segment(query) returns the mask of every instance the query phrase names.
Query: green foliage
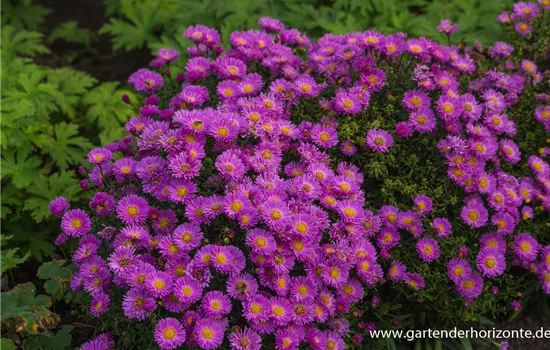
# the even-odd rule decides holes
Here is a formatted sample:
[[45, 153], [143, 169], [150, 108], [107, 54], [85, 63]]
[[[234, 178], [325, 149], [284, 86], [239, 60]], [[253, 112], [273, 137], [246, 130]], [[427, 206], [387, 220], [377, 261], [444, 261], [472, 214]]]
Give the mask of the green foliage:
[[492, 1], [477, 0], [455, 1], [408, 0], [331, 0], [327, 1], [317, 0], [298, 1], [290, 0], [273, 1], [237, 0], [218, 1], [214, 0], [190, 0], [183, 2], [168, 0], [133, 1], [129, 0], [106, 0], [107, 14], [118, 16], [102, 27], [101, 32], [112, 35], [114, 50], [132, 50], [146, 45], [154, 52], [163, 47], [172, 47], [184, 52], [185, 42], [181, 34], [187, 26], [199, 23], [219, 30], [225, 43], [232, 31], [258, 28], [257, 21], [261, 16], [270, 16], [280, 19], [289, 27], [297, 28], [313, 38], [317, 38], [328, 32], [338, 34], [374, 29], [384, 33], [405, 32], [414, 37], [425, 36], [444, 42], [447, 37], [437, 32], [436, 27], [440, 19], [448, 18], [462, 25], [454, 37], [471, 44], [474, 40], [487, 44], [504, 38], [504, 32], [499, 24], [494, 20], [486, 21], [486, 18], [494, 19], [498, 14], [511, 6], [514, 0]]
[[20, 1], [2, 0], [1, 3], [3, 25], [11, 25], [17, 28], [24, 28], [32, 30], [37, 30], [44, 22], [44, 17], [51, 13], [51, 10], [39, 4], [33, 3], [33, 0], [24, 0]]
[[122, 96], [125, 94], [129, 96], [130, 100], [136, 101], [137, 97], [134, 93], [128, 90], [118, 89], [119, 83], [115, 82], [106, 82], [89, 91], [83, 97], [83, 103], [89, 106], [85, 115], [88, 122], [95, 123], [102, 129], [107, 129], [111, 130], [121, 126], [122, 123], [125, 123], [134, 112], [133, 108], [122, 101]]
[[67, 289], [73, 274], [70, 268], [64, 266], [66, 262], [63, 260], [53, 260], [53, 261], [42, 264], [38, 270], [37, 277], [46, 281], [44, 285], [46, 292], [54, 298], [54, 300], [60, 299], [67, 293]]
[[38, 334], [38, 332], [52, 327], [55, 323], [59, 321], [59, 316], [53, 313], [49, 309], [52, 304], [50, 297], [43, 295], [36, 296], [36, 288], [32, 283], [28, 282], [24, 284], [19, 284], [8, 292], [1, 294], [1, 299], [2, 313], [0, 319], [2, 322], [9, 321], [16, 332], [25, 332], [31, 335]]
[[68, 21], [60, 24], [52, 31], [48, 37], [48, 42], [49, 44], [53, 43], [57, 40], [62, 40], [69, 43], [80, 44], [86, 47], [91, 47], [92, 41], [96, 39], [96, 36], [90, 30], [83, 28], [78, 28], [78, 21]]
[[31, 215], [36, 222], [40, 222], [49, 215], [49, 211], [48, 206], [50, 201], [56, 197], [63, 196], [70, 200], [76, 199], [80, 191], [78, 183], [71, 172], [58, 172], [48, 176], [40, 175], [34, 179], [33, 183], [29, 187], [27, 191], [34, 196], [25, 201], [24, 209], [32, 211]]
[[19, 31], [11, 26], [2, 27], [1, 44], [2, 55], [3, 59], [11, 57], [17, 54], [27, 56], [34, 56], [40, 53], [48, 53], [49, 49], [41, 43], [41, 41], [43, 34], [33, 31]]
[[6, 350], [15, 350], [17, 349], [15, 345], [12, 340], [5, 338], [1, 338], [0, 341], [0, 348]]
[[69, 349], [71, 344], [72, 337], [71, 333], [73, 329], [73, 327], [69, 325], [65, 325], [64, 327], [55, 334], [52, 333], [48, 335], [44, 334], [29, 338], [26, 345], [29, 350], [60, 350]]
[[[19, 248], [14, 248], [12, 249], [2, 249], [0, 253], [0, 275], [2, 275], [9, 270], [16, 268], [19, 265], [24, 263], [30, 256], [30, 252], [28, 252], [22, 257], [18, 254]], [[13, 236], [0, 235], [0, 243], [3, 247], [7, 242]]]
[[[2, 259], [7, 259], [10, 268], [21, 262], [20, 256], [28, 258], [29, 251], [34, 259], [41, 261], [45, 256], [51, 257], [55, 251], [52, 241], [58, 231], [50, 222], [48, 204], [54, 197], [65, 196], [71, 201], [79, 201], [85, 196], [80, 188], [75, 169], [76, 165], [83, 163], [87, 152], [101, 142], [115, 139], [132, 112], [121, 100], [123, 94], [128, 94], [136, 101], [136, 96], [120, 88], [117, 83], [98, 84], [97, 80], [88, 74], [69, 68], [50, 68], [32, 63], [31, 58], [39, 54], [47, 54], [50, 50], [42, 44], [43, 34], [16, 26], [8, 25], [2, 27], [2, 89], [1, 94], [2, 202], [3, 233], [14, 236], [6, 244]], [[53, 31], [49, 42], [59, 39], [90, 45], [92, 35], [76, 27], [74, 22], [67, 22]], [[21, 6], [32, 6], [30, 2], [24, 2]]]
[[92, 148], [92, 144], [85, 138], [81, 136], [75, 136], [79, 134], [78, 126], [75, 124], [67, 124], [64, 122], [51, 126], [53, 133], [41, 134], [39, 139], [35, 142], [40, 145], [41, 151], [43, 154], [51, 156], [61, 170], [66, 170], [70, 164], [78, 164], [75, 162], [82, 159], [88, 150]]
[[110, 23], [106, 24], [101, 28], [100, 33], [113, 35], [113, 48], [116, 50], [122, 49], [129, 50], [142, 47], [146, 43], [155, 41], [155, 33], [162, 25], [168, 25], [172, 16], [172, 12], [178, 10], [178, 2], [174, 0], [166, 0], [148, 1], [140, 0], [136, 1], [128, 0], [122, 0], [120, 6], [120, 12], [124, 20], [112, 18]]

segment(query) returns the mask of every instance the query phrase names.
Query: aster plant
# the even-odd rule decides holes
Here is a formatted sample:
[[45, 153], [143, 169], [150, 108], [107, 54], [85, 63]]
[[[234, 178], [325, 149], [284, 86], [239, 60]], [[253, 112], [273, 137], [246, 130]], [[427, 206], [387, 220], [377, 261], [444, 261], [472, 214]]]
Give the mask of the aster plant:
[[[86, 209], [73, 208], [63, 197], [51, 202], [51, 214], [61, 217], [61, 232], [56, 244], [79, 242], [72, 258], [78, 267], [70, 287], [89, 293], [91, 315], [107, 320], [124, 317], [122, 323], [145, 330], [139, 340], [168, 350], [180, 347], [254, 349], [270, 346], [280, 349], [295, 349], [307, 343], [313, 349], [345, 349], [346, 343], [357, 346], [376, 324], [359, 322], [361, 318], [383, 323], [397, 315], [422, 310], [424, 315], [436, 310], [444, 322], [472, 322], [482, 313], [520, 309], [515, 295], [526, 281], [537, 281], [538, 289], [550, 294], [550, 250], [547, 224], [550, 207], [550, 167], [543, 157], [533, 154], [545, 140], [544, 127], [532, 133], [529, 126], [546, 122], [549, 96], [544, 92], [537, 63], [513, 56], [514, 47], [497, 42], [485, 52], [481, 46], [443, 46], [427, 38], [407, 39], [404, 33], [386, 35], [373, 31], [343, 35], [327, 34], [317, 42], [271, 18], [260, 19], [262, 29], [230, 34], [230, 49], [224, 51], [217, 31], [201, 25], [188, 27], [183, 35], [192, 42], [184, 71], [170, 75], [170, 66], [180, 58], [177, 50], [160, 50], [150, 69], [137, 70], [128, 80], [143, 97], [143, 102], [124, 99], [136, 108], [136, 115], [126, 124], [127, 138], [90, 152], [88, 158], [91, 168], [81, 185], [93, 194]], [[113, 336], [105, 334], [84, 345], [83, 349], [105, 349], [113, 347]], [[514, 118], [514, 108], [532, 108], [529, 121]], [[439, 29], [450, 37], [460, 27], [444, 20]], [[512, 266], [525, 269], [523, 273], [511, 273]]]

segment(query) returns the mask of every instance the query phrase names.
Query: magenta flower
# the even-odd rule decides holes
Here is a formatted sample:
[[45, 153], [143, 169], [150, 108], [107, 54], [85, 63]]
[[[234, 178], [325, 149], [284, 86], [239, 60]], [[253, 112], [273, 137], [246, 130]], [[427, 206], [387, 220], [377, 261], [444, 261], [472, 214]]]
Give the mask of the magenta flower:
[[68, 211], [63, 215], [61, 223], [61, 228], [66, 235], [73, 237], [79, 237], [89, 232], [91, 228], [91, 221], [88, 215], [83, 211], [79, 209], [73, 209]]
[[59, 217], [63, 215], [70, 207], [69, 201], [64, 197], [57, 197], [51, 201], [49, 205], [50, 214]]
[[426, 262], [430, 262], [436, 260], [440, 254], [440, 250], [436, 240], [432, 238], [423, 238], [416, 244], [416, 249], [420, 257]]
[[366, 139], [367, 146], [373, 151], [378, 152], [386, 153], [393, 144], [393, 139], [391, 135], [387, 132], [383, 130], [376, 129], [372, 129], [368, 131]]
[[454, 24], [448, 19], [442, 19], [437, 27], [437, 30], [442, 33], [444, 33], [448, 35], [452, 34], [459, 28], [459, 24]]
[[178, 347], [183, 344], [186, 338], [185, 330], [179, 321], [174, 318], [166, 318], [159, 321], [156, 326], [155, 333], [155, 340], [161, 349], [174, 349]]

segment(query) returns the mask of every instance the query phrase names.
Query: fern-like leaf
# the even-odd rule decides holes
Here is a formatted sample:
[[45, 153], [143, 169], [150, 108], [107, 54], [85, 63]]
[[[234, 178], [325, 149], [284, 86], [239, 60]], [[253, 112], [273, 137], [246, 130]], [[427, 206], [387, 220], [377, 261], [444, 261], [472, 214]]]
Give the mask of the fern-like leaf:
[[80, 191], [79, 183], [73, 176], [74, 172], [60, 172], [47, 176], [41, 175], [35, 178], [32, 184], [27, 189], [28, 192], [34, 196], [25, 201], [24, 210], [31, 211], [31, 216], [36, 222], [40, 222], [45, 218], [49, 216], [49, 204], [51, 200], [59, 196], [63, 196], [70, 200], [74, 200]]
[[115, 128], [127, 121], [129, 117], [133, 115], [134, 111], [132, 107], [122, 101], [122, 95], [127, 94], [134, 102], [138, 97], [128, 90], [117, 89], [119, 82], [106, 82], [89, 91], [83, 98], [83, 103], [90, 106], [86, 113], [86, 118], [91, 122], [96, 122], [100, 128], [105, 129]]
[[51, 156], [61, 170], [66, 170], [70, 164], [77, 164], [83, 160], [85, 155], [93, 146], [87, 138], [78, 136], [78, 126], [75, 124], [69, 124], [62, 122], [53, 126], [53, 135], [46, 134], [42, 134], [38, 141], [43, 154]]
[[1, 178], [11, 178], [13, 184], [19, 189], [25, 188], [32, 183], [36, 175], [37, 170], [41, 163], [41, 161], [38, 157], [30, 155], [31, 147], [24, 147], [22, 148], [6, 150], [2, 152], [2, 169]]
[[12, 26], [3, 26], [1, 36], [1, 49], [3, 58], [17, 55], [34, 56], [37, 54], [49, 52], [48, 48], [41, 43], [43, 36], [41, 33], [32, 31], [18, 31]]

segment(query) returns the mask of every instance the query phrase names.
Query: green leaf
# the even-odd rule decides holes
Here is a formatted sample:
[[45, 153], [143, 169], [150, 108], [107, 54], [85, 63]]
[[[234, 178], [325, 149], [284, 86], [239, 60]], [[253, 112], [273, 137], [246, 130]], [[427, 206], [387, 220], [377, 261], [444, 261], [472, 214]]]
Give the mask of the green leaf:
[[459, 338], [459, 340], [462, 345], [464, 349], [465, 350], [473, 350], [472, 345], [469, 339], [467, 338]]
[[51, 156], [61, 170], [66, 170], [70, 164], [77, 164], [81, 162], [86, 154], [93, 146], [87, 139], [81, 136], [75, 136], [79, 134], [78, 127], [76, 124], [67, 124], [63, 122], [53, 126], [53, 135], [42, 135], [37, 143], [43, 154]]
[[[12, 211], [8, 205], [20, 205], [21, 201], [17, 197], [17, 191], [15, 187], [11, 184], [6, 184], [0, 193], [0, 219], [5, 219]], [[0, 243], [0, 248], [2, 245]]]
[[1, 338], [0, 341], [0, 348], [3, 350], [15, 350], [17, 349], [15, 345], [11, 339], [3, 338]]
[[33, 1], [19, 1], [15, 2], [8, 0], [2, 0], [1, 5], [3, 26], [11, 25], [17, 28], [35, 30], [39, 29], [44, 22], [44, 17], [51, 13], [51, 10], [39, 4], [33, 3]]
[[30, 256], [30, 252], [28, 252], [22, 257], [20, 257], [16, 254], [19, 248], [13, 248], [15, 249], [3, 250], [0, 253], [0, 274], [2, 274], [8, 270], [16, 267], [20, 264], [24, 263]]
[[96, 122], [101, 129], [110, 129], [120, 127], [121, 124], [126, 122], [135, 112], [132, 106], [122, 101], [122, 97], [125, 93], [129, 96], [131, 101], [136, 101], [138, 96], [127, 90], [117, 89], [119, 82], [105, 82], [86, 93], [82, 100], [85, 105], [90, 105], [86, 113], [86, 118], [91, 122]]
[[62, 350], [69, 349], [71, 344], [72, 338], [71, 334], [73, 327], [69, 325], [65, 325], [62, 329], [55, 334], [45, 335], [46, 334], [41, 334], [28, 340], [27, 345], [29, 350]]
[[31, 102], [35, 110], [36, 120], [34, 124], [47, 121], [50, 113], [59, 110], [58, 105], [66, 104], [65, 96], [57, 87], [55, 84], [45, 82], [46, 72], [38, 69], [29, 69], [18, 74], [17, 86], [11, 87], [3, 91], [4, 97], [3, 102], [7, 101], [10, 103], [20, 103], [20, 101], [27, 101]]
[[33, 219], [37, 222], [41, 222], [45, 218], [49, 216], [49, 202], [55, 198], [60, 196], [65, 197], [70, 200], [76, 199], [77, 194], [80, 192], [79, 182], [74, 178], [72, 172], [61, 172], [59, 173], [55, 173], [48, 177], [43, 175], [38, 176], [28, 188], [27, 191], [35, 196], [25, 201], [24, 210], [29, 210]]
[[48, 38], [48, 43], [53, 43], [57, 40], [62, 40], [71, 43], [77, 44], [81, 44], [87, 47], [90, 47], [91, 43], [96, 37], [94, 33], [87, 29], [78, 27], [78, 21], [68, 21], [60, 24], [52, 31]]
[[60, 107], [63, 113], [65, 113], [69, 118], [73, 119], [76, 114], [76, 108], [80, 101], [82, 95], [88, 92], [90, 88], [96, 84], [97, 80], [93, 77], [83, 72], [67, 68], [63, 68], [59, 69], [51, 70], [48, 73], [48, 82], [56, 85], [58, 90], [63, 94], [64, 98], [62, 101], [56, 101]]
[[147, 42], [155, 41], [156, 38], [155, 33], [158, 27], [169, 24], [170, 20], [178, 6], [178, 2], [173, 0], [143, 1], [121, 0], [121, 12], [126, 18], [125, 20], [115, 19], [111, 19], [110, 23], [106, 24], [100, 29], [99, 34], [112, 34], [113, 49], [118, 50], [123, 49], [130, 50], [142, 47]]
[[72, 271], [68, 268], [64, 266], [67, 261], [61, 260], [55, 260], [42, 264], [39, 268], [37, 274], [38, 278], [46, 280], [44, 287], [47, 293], [58, 299], [66, 293], [66, 289], [72, 277]]
[[0, 295], [0, 301], [2, 312], [0, 318], [3, 322], [12, 319], [15, 323], [15, 329], [19, 332], [25, 331], [29, 334], [37, 334], [39, 330], [44, 329], [52, 325], [59, 320], [59, 316], [51, 312], [49, 308], [52, 304], [51, 298], [47, 296], [43, 295], [36, 296], [36, 287], [30, 282], [23, 284], [19, 284], [9, 291]]
[[2, 152], [2, 167], [1, 178], [10, 177], [16, 188], [21, 189], [26, 187], [32, 183], [36, 176], [37, 169], [42, 162], [38, 157], [30, 155], [30, 147], [21, 147], [23, 148], [6, 150]]
[[3, 58], [17, 55], [34, 56], [37, 54], [49, 52], [48, 48], [41, 43], [43, 36], [41, 33], [32, 31], [18, 31], [12, 26], [2, 26], [1, 41], [1, 49]]

